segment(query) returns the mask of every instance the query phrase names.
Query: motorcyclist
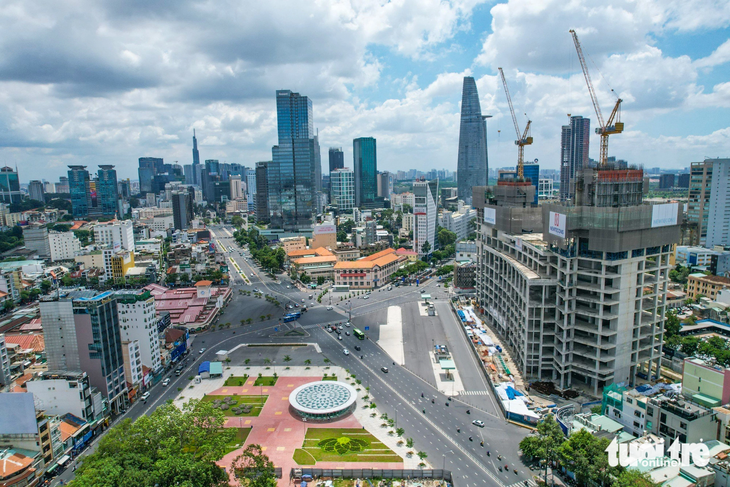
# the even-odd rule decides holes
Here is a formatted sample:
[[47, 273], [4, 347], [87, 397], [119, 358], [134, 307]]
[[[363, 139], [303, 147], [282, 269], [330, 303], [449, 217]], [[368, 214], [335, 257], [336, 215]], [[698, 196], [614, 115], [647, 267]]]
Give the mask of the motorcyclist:
[[469, 440], [469, 441], [473, 441], [473, 439], [470, 435]]

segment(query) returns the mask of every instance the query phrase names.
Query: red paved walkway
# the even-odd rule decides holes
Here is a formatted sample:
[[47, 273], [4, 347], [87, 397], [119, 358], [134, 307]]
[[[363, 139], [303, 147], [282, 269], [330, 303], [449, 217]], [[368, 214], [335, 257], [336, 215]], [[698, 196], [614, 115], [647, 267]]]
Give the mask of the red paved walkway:
[[[283, 477], [279, 482], [279, 487], [289, 485], [289, 475], [290, 469], [297, 466], [293, 459], [294, 450], [302, 447], [307, 428], [363, 428], [353, 414], [339, 420], [323, 424], [305, 423], [290, 414], [288, 397], [292, 390], [302, 385], [319, 379], [311, 377], [279, 377], [276, 385], [272, 387], [253, 386], [256, 377], [248, 378], [246, 386], [222, 387], [209, 395], [269, 395], [261, 414], [257, 417], [231, 417], [226, 423], [226, 427], [253, 427], [244, 446], [252, 443], [262, 445], [265, 453], [278, 467], [282, 467]], [[403, 463], [318, 462], [316, 468], [384, 468], [399, 469], [403, 468]], [[240, 449], [228, 454], [218, 463], [229, 470], [233, 460], [240, 454]]]

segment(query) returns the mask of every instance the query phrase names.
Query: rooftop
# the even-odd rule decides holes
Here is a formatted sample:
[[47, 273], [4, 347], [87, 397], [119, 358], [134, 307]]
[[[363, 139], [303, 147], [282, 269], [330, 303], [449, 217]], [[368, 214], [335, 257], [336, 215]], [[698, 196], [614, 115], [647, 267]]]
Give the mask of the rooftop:
[[24, 434], [34, 435], [38, 433], [38, 428], [35, 411], [34, 398], [33, 393], [0, 393], [0, 408], [3, 412], [0, 416], [0, 435], [9, 434], [7, 435]]
[[21, 471], [32, 465], [34, 456], [38, 454], [35, 452], [15, 448], [11, 448], [0, 450], [0, 478], [6, 479], [15, 475]]

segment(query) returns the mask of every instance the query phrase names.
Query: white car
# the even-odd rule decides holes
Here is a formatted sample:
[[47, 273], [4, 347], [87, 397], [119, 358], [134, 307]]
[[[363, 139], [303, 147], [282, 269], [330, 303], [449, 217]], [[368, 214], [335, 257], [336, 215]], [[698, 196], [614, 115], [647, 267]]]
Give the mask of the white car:
[[328, 306], [327, 305], [326, 310], [330, 311], [334, 309], [333, 308], [332, 306]]
[[483, 421], [479, 420], [475, 420], [471, 423], [479, 427], [485, 427], [485, 423]]
[[341, 334], [339, 334], [338, 337], [339, 340], [342, 340], [343, 339]]
[[291, 287], [288, 285], [285, 287], [288, 289]]
[[166, 378], [163, 382], [162, 384], [164, 388], [165, 387], [168, 385], [169, 385], [170, 381], [171, 381], [170, 378]]
[[150, 392], [146, 392], [141, 396], [141, 400], [143, 401], [146, 401], [150, 396]]
[[199, 350], [199, 354], [203, 354], [205, 352], [206, 348], [202, 348]]
[[350, 353], [348, 349], [343, 349], [344, 356], [345, 355], [349, 355]]

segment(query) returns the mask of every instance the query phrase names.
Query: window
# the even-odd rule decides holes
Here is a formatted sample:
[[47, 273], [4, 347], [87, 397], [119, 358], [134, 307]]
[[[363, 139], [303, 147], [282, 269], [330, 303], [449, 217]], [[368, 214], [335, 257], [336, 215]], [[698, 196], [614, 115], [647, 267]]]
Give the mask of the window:
[[680, 428], [685, 429], [686, 431], [687, 427], [687, 424], [684, 422], [680, 422]]

